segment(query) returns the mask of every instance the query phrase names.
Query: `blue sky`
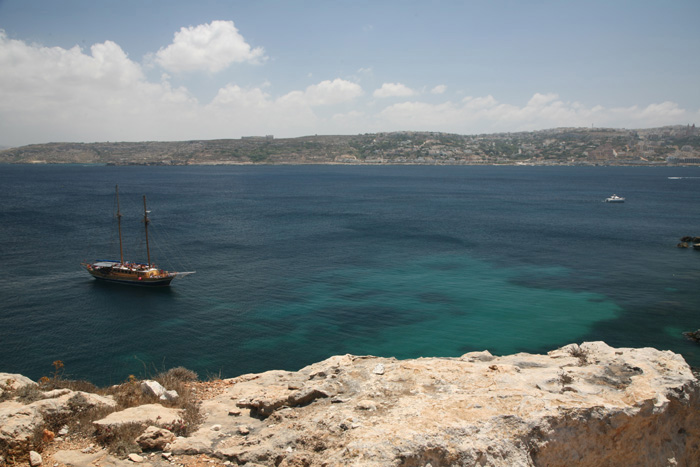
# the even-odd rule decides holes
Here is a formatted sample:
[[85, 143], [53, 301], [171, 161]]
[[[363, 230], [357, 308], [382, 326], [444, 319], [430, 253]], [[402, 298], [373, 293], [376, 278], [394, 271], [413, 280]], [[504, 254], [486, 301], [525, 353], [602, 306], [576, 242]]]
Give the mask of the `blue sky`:
[[411, 130], [440, 131], [467, 134], [532, 130], [566, 126], [643, 128], [673, 124], [700, 123], [700, 2], [696, 0], [646, 1], [397, 1], [327, 1], [37, 0], [0, 0], [0, 147], [57, 141], [129, 141], [210, 139], [272, 134], [278, 137]]

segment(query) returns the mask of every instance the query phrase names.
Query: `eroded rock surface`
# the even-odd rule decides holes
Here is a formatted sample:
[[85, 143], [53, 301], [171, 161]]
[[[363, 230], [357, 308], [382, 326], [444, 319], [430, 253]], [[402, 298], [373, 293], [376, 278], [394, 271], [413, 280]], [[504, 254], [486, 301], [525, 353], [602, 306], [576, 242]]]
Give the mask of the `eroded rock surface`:
[[[204, 422], [190, 438], [177, 437], [155, 425], [138, 439], [144, 449], [168, 452], [149, 452], [142, 465], [169, 465], [175, 455], [180, 465], [204, 465], [185, 461], [206, 455], [206, 465], [293, 466], [519, 466], [608, 466], [619, 465], [700, 466], [700, 385], [683, 358], [671, 352], [652, 349], [613, 348], [601, 342], [568, 345], [544, 355], [519, 354], [497, 357], [486, 351], [469, 353], [457, 358], [425, 358], [410, 360], [345, 355], [333, 357], [295, 372], [271, 371], [210, 383], [198, 383]], [[110, 398], [63, 390], [42, 393], [43, 399], [26, 404], [14, 399], [0, 403], [0, 434], [7, 442], [31, 435], [46, 414], [88, 404], [115, 404]], [[95, 426], [131, 423], [162, 425], [182, 415], [175, 409], [148, 404], [113, 413], [97, 422]], [[134, 461], [108, 454], [103, 449], [75, 451], [62, 449], [52, 459], [60, 465], [132, 465]], [[10, 375], [17, 382], [21, 375]]]
[[224, 393], [202, 403], [206, 421], [192, 437], [176, 439], [170, 447], [175, 454], [203, 453], [238, 464], [283, 465], [355, 465], [360, 466], [487, 465], [502, 466], [525, 465], [698, 465], [700, 457], [700, 406], [698, 384], [686, 362], [675, 353], [650, 349], [616, 349], [599, 342], [564, 347], [544, 355], [519, 354], [495, 358], [487, 352], [469, 353], [459, 358], [427, 358], [401, 361], [388, 358], [337, 356], [295, 372], [274, 371], [232, 379]]
[[175, 440], [175, 436], [173, 433], [166, 429], [155, 426], [149, 426], [144, 433], [137, 438], [136, 441], [143, 450], [164, 450], [168, 444]]
[[[0, 403], [0, 445], [11, 446], [25, 443], [33, 437], [37, 429], [42, 427], [47, 417], [71, 413], [88, 408], [101, 406], [106, 407], [113, 407], [117, 405], [112, 397], [107, 397], [80, 391], [73, 391], [66, 389], [62, 389], [40, 393], [41, 399], [28, 403], [21, 402], [13, 399]], [[15, 379], [15, 381], [22, 381], [27, 386], [36, 386], [35, 382], [28, 380]]]
[[2, 396], [5, 391], [12, 391], [20, 388], [26, 386], [37, 386], [37, 383], [26, 377], [20, 374], [4, 373], [0, 372], [0, 396]]
[[94, 422], [94, 424], [101, 427], [116, 426], [128, 423], [140, 423], [147, 424], [157, 422], [161, 424], [171, 424], [177, 421], [181, 415], [181, 411], [177, 409], [165, 407], [159, 404], [145, 404], [140, 406], [128, 408], [118, 412], [111, 413], [104, 418]]

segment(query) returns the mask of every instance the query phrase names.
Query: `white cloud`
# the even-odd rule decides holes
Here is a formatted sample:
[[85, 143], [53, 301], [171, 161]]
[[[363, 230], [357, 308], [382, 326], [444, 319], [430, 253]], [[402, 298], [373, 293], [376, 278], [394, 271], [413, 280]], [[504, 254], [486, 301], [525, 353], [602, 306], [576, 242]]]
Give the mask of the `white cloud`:
[[[418, 99], [386, 105], [383, 101], [366, 96], [358, 83], [340, 78], [322, 81], [284, 94], [275, 94], [275, 81], [264, 80], [256, 86], [242, 86], [232, 83], [222, 87], [211, 101], [202, 103], [185, 88], [176, 86], [166, 72], [150, 80], [139, 63], [132, 61], [119, 45], [110, 41], [93, 45], [90, 49], [46, 47], [9, 39], [0, 29], [0, 145], [20, 145], [53, 141], [121, 141], [235, 138], [245, 135], [275, 134], [278, 138], [316, 134], [349, 134], [399, 130], [429, 130], [468, 134], [507, 131], [522, 131], [566, 126], [643, 128], [700, 121], [700, 112], [686, 110], [673, 101], [613, 108], [601, 104], [591, 105], [566, 101], [553, 93], [536, 93], [523, 105], [500, 102], [492, 95], [467, 97], [461, 100], [430, 103]], [[382, 88], [389, 94], [403, 85], [386, 86]]]
[[255, 88], [246, 90], [234, 84], [229, 84], [223, 88], [219, 89], [218, 93], [209, 105], [211, 107], [223, 107], [230, 106], [238, 108], [255, 109], [263, 110], [270, 105], [270, 96], [259, 88]]
[[410, 130], [425, 130], [442, 131], [469, 134], [508, 131], [527, 131], [565, 126], [580, 127], [587, 127], [594, 123], [597, 127], [644, 128], [668, 125], [694, 121], [700, 116], [700, 112], [691, 112], [681, 108], [674, 102], [665, 102], [658, 104], [651, 104], [642, 109], [636, 106], [625, 108], [609, 108], [599, 105], [587, 107], [577, 102], [565, 102], [555, 94], [545, 94], [535, 93], [525, 106], [520, 106], [498, 102], [493, 96], [475, 97], [468, 97], [457, 103], [447, 102], [436, 104], [421, 102], [406, 102], [390, 105], [379, 112], [377, 116], [377, 127]]
[[316, 123], [317, 119], [310, 106], [302, 99], [275, 99], [259, 87], [245, 89], [235, 84], [230, 84], [219, 90], [213, 101], [199, 110], [201, 125], [197, 128], [188, 128], [187, 131], [193, 134], [192, 139], [221, 138], [232, 138], [246, 135], [279, 134], [279, 129], [283, 127], [287, 135], [303, 131]]
[[463, 99], [462, 103], [463, 102], [466, 109], [470, 109], [474, 110], [481, 109], [486, 109], [491, 108], [497, 105], [497, 101], [490, 95], [476, 98], [470, 96]]
[[174, 36], [173, 43], [157, 52], [155, 56], [155, 61], [166, 70], [173, 72], [184, 72], [204, 70], [211, 72], [219, 72], [234, 63], [247, 62], [257, 63], [265, 58], [263, 48], [259, 47], [253, 49], [240, 34], [232, 21], [213, 21], [209, 23], [192, 27], [182, 28]]
[[362, 89], [358, 84], [348, 81], [340, 79], [336, 79], [332, 81], [326, 80], [318, 84], [307, 87], [305, 94], [306, 98], [310, 105], [330, 105], [338, 103], [350, 101], [362, 95], [363, 93]]
[[643, 118], [654, 117], [658, 116], [661, 117], [666, 118], [670, 117], [674, 118], [678, 117], [682, 117], [686, 110], [680, 109], [677, 103], [667, 101], [660, 104], [652, 104], [648, 106], [642, 110], [641, 115]]
[[538, 108], [545, 106], [550, 103], [555, 101], [558, 99], [558, 95], [552, 93], [548, 94], [544, 94], [536, 93], [528, 102], [527, 107]]
[[447, 86], [445, 85], [436, 85], [430, 92], [433, 94], [442, 94], [446, 92]]
[[401, 83], [384, 83], [381, 88], [374, 91], [373, 96], [377, 98], [398, 97], [403, 97], [412, 96], [416, 94], [413, 90]]
[[362, 89], [358, 84], [348, 81], [340, 79], [336, 79], [332, 81], [326, 80], [314, 85], [308, 86], [305, 91], [292, 91], [279, 99], [283, 102], [297, 102], [304, 105], [313, 106], [318, 106], [331, 105], [350, 101], [362, 95], [363, 93]]
[[139, 64], [132, 62], [118, 45], [110, 41], [93, 45], [88, 55], [77, 46], [70, 49], [29, 45], [21, 41], [8, 39], [4, 31], [0, 31], [0, 119], [3, 123], [0, 129], [0, 142], [13, 145], [16, 140], [22, 142], [120, 140], [148, 139], [156, 125], [164, 124], [171, 118], [185, 119], [197, 102], [184, 88], [173, 88], [167, 80], [157, 83], [147, 82]]

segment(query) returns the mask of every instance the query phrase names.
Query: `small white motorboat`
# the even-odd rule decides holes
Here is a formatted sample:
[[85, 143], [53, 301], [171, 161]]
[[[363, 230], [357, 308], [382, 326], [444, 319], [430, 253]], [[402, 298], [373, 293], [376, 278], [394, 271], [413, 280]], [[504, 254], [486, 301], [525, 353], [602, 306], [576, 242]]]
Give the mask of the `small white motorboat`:
[[605, 199], [605, 202], [610, 203], [623, 203], [625, 202], [625, 198], [623, 197], [621, 197], [615, 194], [613, 194], [613, 195]]

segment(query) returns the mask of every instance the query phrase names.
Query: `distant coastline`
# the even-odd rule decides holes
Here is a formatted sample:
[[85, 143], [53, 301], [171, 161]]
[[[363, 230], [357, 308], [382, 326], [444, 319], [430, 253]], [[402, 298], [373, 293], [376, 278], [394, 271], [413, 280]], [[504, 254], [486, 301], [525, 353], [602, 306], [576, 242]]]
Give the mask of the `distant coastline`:
[[234, 139], [154, 142], [45, 143], [0, 150], [0, 163], [49, 164], [157, 165], [164, 166], [209, 165], [285, 165], [316, 164], [349, 165], [490, 165], [567, 166], [578, 165], [629, 166], [700, 165], [700, 132], [694, 124], [649, 129], [559, 128], [541, 131], [479, 135], [462, 135], [433, 132], [401, 132], [352, 135], [320, 135], [278, 139], [271, 136]]

